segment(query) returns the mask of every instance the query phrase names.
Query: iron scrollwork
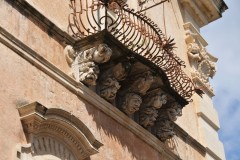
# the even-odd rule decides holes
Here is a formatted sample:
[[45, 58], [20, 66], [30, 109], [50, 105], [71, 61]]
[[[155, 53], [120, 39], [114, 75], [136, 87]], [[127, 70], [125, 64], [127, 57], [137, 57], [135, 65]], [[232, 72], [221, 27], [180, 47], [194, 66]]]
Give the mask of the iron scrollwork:
[[191, 80], [183, 71], [181, 67], [185, 66], [184, 62], [173, 53], [173, 50], [175, 47], [174, 39], [165, 37], [160, 28], [149, 18], [144, 15], [140, 12], [129, 8], [125, 2], [121, 0], [112, 0], [108, 1], [94, 0], [70, 0], [70, 5], [72, 12], [69, 16], [69, 28], [71, 33], [73, 37], [79, 40], [89, 36], [100, 32], [104, 30], [108, 31], [112, 35], [129, 49], [133, 52], [139, 54], [153, 63], [163, 70], [168, 78], [171, 86], [175, 91], [185, 99], [189, 101], [195, 90], [195, 86]]

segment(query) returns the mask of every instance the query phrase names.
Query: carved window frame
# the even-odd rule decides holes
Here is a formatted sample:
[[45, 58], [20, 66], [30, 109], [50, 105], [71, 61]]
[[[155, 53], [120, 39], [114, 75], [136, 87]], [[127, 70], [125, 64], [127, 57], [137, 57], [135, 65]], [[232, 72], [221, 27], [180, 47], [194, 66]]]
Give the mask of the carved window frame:
[[19, 113], [28, 144], [25, 144], [19, 147], [17, 154], [17, 156], [20, 160], [31, 159], [41, 156], [46, 156], [48, 155], [57, 159], [75, 160], [79, 160], [87, 158], [94, 154], [98, 153], [98, 150], [103, 144], [97, 140], [87, 127], [76, 117], [70, 113], [61, 109], [53, 108], [49, 108], [49, 109], [37, 102], [32, 103], [18, 108]]

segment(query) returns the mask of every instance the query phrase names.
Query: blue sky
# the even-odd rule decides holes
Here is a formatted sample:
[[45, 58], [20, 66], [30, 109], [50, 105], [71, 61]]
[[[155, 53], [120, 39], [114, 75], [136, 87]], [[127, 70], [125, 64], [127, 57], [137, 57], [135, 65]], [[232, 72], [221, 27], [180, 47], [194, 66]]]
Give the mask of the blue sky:
[[211, 83], [214, 88], [215, 94], [216, 96], [213, 98], [215, 107], [218, 111], [221, 127], [219, 132], [220, 138], [224, 145], [226, 157], [227, 160], [240, 160], [240, 0], [224, 0], [229, 7], [230, 8], [223, 13], [223, 17], [213, 22], [206, 26], [201, 29], [201, 34], [209, 44], [207, 47], [208, 52], [219, 58], [217, 65], [217, 72]]

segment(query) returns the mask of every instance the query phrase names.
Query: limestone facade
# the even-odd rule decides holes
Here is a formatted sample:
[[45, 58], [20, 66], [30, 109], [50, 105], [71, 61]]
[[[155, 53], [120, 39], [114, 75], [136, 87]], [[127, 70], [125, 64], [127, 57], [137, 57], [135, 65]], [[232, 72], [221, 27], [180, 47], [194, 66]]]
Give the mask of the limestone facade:
[[[227, 7], [223, 1], [209, 0], [202, 2], [193, 2], [188, 0], [164, 1], [158, 4], [153, 0], [139, 1], [110, 1], [108, 15], [114, 18], [120, 13], [121, 7], [120, 3], [125, 3], [132, 8], [150, 18], [160, 28], [165, 39], [159, 48], [171, 53], [174, 64], [169, 64], [166, 59], [154, 59], [149, 52], [156, 50], [147, 47], [162, 39], [146, 41], [140, 38], [137, 44], [129, 43], [127, 38], [118, 33], [118, 39], [113, 35], [103, 32], [87, 36], [82, 39], [77, 38], [70, 29], [72, 24], [71, 17], [73, 0], [66, 1], [58, 0], [51, 1], [43, 0], [1, 0], [0, 5], [0, 45], [2, 56], [0, 61], [1, 81], [1, 116], [0, 130], [0, 157], [5, 160], [48, 159], [66, 159], [70, 160], [77, 159], [97, 160], [102, 159], [150, 160], [161, 159], [171, 160], [180, 159], [207, 159], [225, 159], [223, 145], [219, 140], [217, 131], [220, 127], [217, 114], [211, 99], [215, 94], [208, 80], [215, 75], [217, 58], [208, 53], [206, 48], [207, 43], [200, 34], [199, 29], [220, 17], [222, 13]], [[190, 99], [177, 87], [172, 85], [172, 81], [178, 79], [170, 76], [177, 64], [181, 66], [177, 68], [176, 78], [181, 68], [181, 76], [190, 77], [192, 83], [196, 89], [200, 89], [204, 94], [193, 94]], [[147, 37], [147, 31], [146, 24], [141, 24], [142, 28], [138, 28], [143, 36]], [[77, 6], [84, 6], [91, 1], [76, 0]], [[131, 16], [123, 18], [125, 25], [132, 25]], [[86, 15], [81, 25], [93, 20]], [[112, 21], [102, 22], [100, 18], [98, 27]], [[140, 45], [146, 53], [136, 50]], [[88, 33], [83, 31], [82, 36]]]

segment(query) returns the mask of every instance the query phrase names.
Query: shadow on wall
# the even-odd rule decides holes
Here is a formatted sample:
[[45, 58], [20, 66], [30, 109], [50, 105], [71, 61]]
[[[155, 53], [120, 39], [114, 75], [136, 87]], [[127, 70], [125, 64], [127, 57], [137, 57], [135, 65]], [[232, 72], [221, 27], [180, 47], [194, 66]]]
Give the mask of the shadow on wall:
[[93, 117], [93, 120], [96, 124], [98, 132], [100, 132], [101, 138], [100, 140], [103, 145], [100, 149], [100, 153], [95, 155], [99, 157], [97, 158], [109, 159], [109, 160], [113, 158], [114, 156], [114, 159], [134, 159], [139, 160], [160, 159], [164, 159], [164, 156], [147, 144], [136, 135], [113, 119], [98, 109], [88, 103], [87, 104], [86, 110], [88, 111], [89, 115]]

